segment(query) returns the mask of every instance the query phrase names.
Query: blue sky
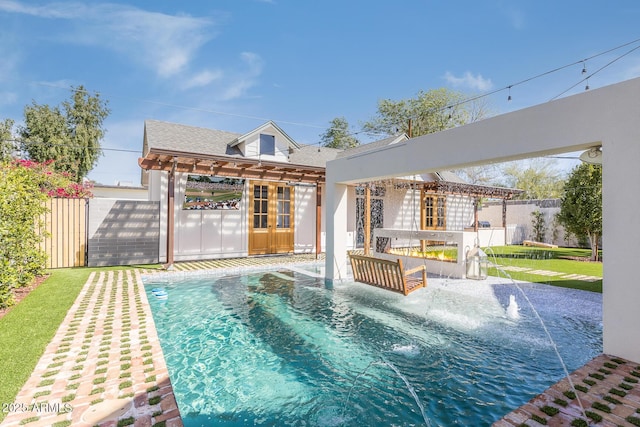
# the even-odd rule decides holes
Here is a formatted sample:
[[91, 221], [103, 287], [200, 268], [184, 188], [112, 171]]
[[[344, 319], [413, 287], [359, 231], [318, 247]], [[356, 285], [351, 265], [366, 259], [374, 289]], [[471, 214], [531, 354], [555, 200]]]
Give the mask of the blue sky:
[[[512, 87], [510, 103], [505, 87], [598, 54], [586, 62], [587, 76], [614, 61], [587, 81], [591, 89], [640, 76], [640, 49], [627, 55], [640, 41], [601, 55], [597, 55], [640, 38], [640, 1], [622, 0], [613, 2], [496, 0], [441, 2], [421, 0], [377, 1], [232, 0], [179, 2], [164, 0], [130, 2], [24, 1], [0, 0], [0, 119], [11, 118], [21, 123], [24, 106], [32, 103], [56, 105], [70, 97], [69, 87], [82, 85], [106, 98], [112, 111], [105, 124], [104, 156], [88, 177], [106, 185], [121, 181], [139, 184], [140, 172], [137, 163], [142, 145], [144, 119], [154, 119], [243, 133], [274, 119], [296, 142], [315, 145], [333, 117], [344, 116], [355, 132], [376, 113], [378, 99], [406, 99], [424, 91], [444, 87], [473, 95], [498, 91], [485, 99], [496, 114], [546, 102], [561, 94], [565, 96], [585, 90], [581, 63]], [[362, 134], [363, 143], [371, 140]]]

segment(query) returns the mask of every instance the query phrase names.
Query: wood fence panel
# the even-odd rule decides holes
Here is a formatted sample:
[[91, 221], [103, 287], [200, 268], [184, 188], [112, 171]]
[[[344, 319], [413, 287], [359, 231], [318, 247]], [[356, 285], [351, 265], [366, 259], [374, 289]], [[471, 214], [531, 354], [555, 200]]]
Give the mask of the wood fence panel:
[[48, 200], [47, 205], [48, 212], [44, 215], [44, 229], [45, 235], [40, 247], [47, 253], [47, 268], [77, 267], [86, 265], [87, 235], [87, 199], [73, 199], [53, 198]]

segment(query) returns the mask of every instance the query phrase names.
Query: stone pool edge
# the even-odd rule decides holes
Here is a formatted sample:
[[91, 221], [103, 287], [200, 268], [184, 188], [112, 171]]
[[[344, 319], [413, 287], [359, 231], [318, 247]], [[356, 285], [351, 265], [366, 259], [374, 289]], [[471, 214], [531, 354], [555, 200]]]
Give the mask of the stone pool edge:
[[122, 269], [91, 274], [24, 386], [7, 408], [11, 410], [0, 425], [4, 427], [25, 426], [87, 426], [114, 427], [119, 425], [179, 427], [183, 426], [143, 283], [139, 271]]

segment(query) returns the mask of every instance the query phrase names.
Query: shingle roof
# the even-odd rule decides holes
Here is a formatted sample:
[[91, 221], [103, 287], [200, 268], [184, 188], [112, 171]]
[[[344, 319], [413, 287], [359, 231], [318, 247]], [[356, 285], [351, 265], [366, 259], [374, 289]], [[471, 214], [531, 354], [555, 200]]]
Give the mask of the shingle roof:
[[232, 141], [241, 136], [242, 134], [172, 123], [153, 120], [146, 120], [145, 125], [146, 145], [145, 150], [154, 149], [170, 150], [188, 153], [195, 153], [209, 155], [221, 155], [242, 156], [238, 148], [228, 149], [228, 144]]
[[[247, 134], [242, 134], [172, 123], [153, 120], [145, 120], [145, 127], [146, 143], [144, 156], [150, 150], [155, 149], [197, 154], [218, 156], [243, 157], [236, 143], [239, 138]], [[298, 165], [320, 167], [324, 168], [328, 161], [335, 159], [340, 150], [325, 147], [309, 146], [302, 146], [294, 148], [289, 157], [289, 162]]]
[[[236, 143], [238, 139], [249, 134], [242, 134], [179, 124], [153, 120], [145, 120], [145, 145], [143, 149], [143, 157], [151, 150], [158, 150], [209, 156], [224, 156], [232, 158], [244, 158]], [[409, 140], [406, 135], [397, 135], [345, 150], [307, 145], [300, 145], [289, 153], [289, 164], [316, 168], [325, 168], [327, 162], [341, 157], [362, 153], [397, 143]], [[452, 186], [459, 190], [463, 186], [468, 185], [459, 177], [449, 170], [420, 175], [418, 180], [432, 183], [433, 188], [447, 186]], [[481, 186], [475, 186], [478, 191], [487, 189]], [[410, 181], [410, 176], [404, 178]]]

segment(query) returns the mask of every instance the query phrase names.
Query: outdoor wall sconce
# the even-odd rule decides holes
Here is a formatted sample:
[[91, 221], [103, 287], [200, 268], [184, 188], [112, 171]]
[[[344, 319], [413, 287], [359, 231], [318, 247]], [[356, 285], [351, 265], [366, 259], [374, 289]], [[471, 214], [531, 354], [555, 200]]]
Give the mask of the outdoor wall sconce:
[[585, 163], [591, 164], [602, 165], [602, 151], [601, 147], [593, 147], [588, 150], [582, 153], [579, 157], [580, 160]]

